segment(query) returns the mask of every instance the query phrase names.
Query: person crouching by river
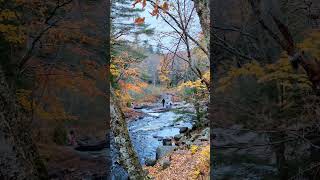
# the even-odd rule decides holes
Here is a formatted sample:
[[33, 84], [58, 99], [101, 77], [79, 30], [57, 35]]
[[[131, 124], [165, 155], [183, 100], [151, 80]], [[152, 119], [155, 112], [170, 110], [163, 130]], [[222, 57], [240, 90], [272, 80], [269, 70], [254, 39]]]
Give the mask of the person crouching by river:
[[77, 145], [75, 134], [74, 130], [70, 130], [68, 136], [68, 145], [75, 146]]

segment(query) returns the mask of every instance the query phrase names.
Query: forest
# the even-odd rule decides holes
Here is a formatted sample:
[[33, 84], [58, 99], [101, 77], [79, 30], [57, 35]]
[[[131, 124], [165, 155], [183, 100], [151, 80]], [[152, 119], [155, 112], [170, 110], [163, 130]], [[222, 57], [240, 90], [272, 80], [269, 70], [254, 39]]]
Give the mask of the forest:
[[316, 0], [117, 0], [110, 1], [96, 0], [0, 0], [0, 179], [131, 179], [135, 180], [152, 179], [242, 179], [317, 180], [320, 176], [320, 131], [319, 127], [320, 107], [320, 2]]
[[[16, 0], [1, 0], [0, 5], [0, 32], [1, 36], [0, 87], [0, 144], [1, 148], [0, 165], [0, 179], [80, 179], [87, 176], [92, 177], [103, 177], [107, 175], [107, 166], [105, 149], [96, 153], [75, 150], [101, 141], [105, 142], [106, 137], [107, 91], [108, 87], [106, 82], [107, 66], [105, 47], [105, 42], [107, 38], [105, 23], [106, 19], [105, 12], [108, 6], [105, 1], [51, 0], [47, 1], [37, 0], [32, 1]], [[70, 136], [74, 136], [73, 140]]]
[[[209, 62], [207, 46], [205, 37], [200, 28], [200, 22], [196, 12], [196, 8], [191, 0], [178, 0], [173, 2], [145, 1], [137, 1], [132, 5], [132, 1], [117, 1], [112, 5], [111, 58], [110, 73], [111, 87], [111, 135], [112, 179], [187, 179], [191, 177], [194, 179], [209, 178], [210, 154], [209, 124], [207, 116], [207, 108], [209, 101]], [[155, 24], [161, 25], [162, 29], [155, 27]], [[143, 14], [144, 11], [150, 11], [150, 14]]]

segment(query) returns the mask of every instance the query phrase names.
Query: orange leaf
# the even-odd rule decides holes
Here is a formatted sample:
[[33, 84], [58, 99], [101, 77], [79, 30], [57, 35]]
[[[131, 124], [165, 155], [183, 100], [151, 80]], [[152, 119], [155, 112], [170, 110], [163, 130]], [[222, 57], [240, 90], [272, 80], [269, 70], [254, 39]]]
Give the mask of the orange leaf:
[[143, 17], [139, 17], [135, 19], [135, 24], [143, 24], [145, 20], [145, 17], [141, 18]]

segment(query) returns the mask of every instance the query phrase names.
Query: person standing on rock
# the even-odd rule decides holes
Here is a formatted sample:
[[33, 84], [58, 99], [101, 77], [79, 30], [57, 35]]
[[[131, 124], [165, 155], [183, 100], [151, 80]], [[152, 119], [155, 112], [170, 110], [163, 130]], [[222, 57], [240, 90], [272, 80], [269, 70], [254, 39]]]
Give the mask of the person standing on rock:
[[162, 102], [164, 108], [165, 103], [165, 99], [162, 99]]

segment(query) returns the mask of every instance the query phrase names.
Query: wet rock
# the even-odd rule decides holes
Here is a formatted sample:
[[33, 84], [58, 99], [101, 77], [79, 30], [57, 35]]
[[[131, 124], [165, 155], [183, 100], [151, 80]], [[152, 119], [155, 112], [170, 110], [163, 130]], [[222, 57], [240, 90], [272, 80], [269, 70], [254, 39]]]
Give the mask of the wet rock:
[[166, 159], [162, 159], [160, 162], [160, 166], [161, 164], [162, 169], [164, 169], [168, 168], [171, 164], [170, 160], [168, 158], [164, 158]]
[[194, 134], [190, 137], [192, 138], [189, 140], [194, 141], [197, 139], [197, 138], [201, 136], [201, 134]]
[[208, 136], [209, 137], [210, 132], [210, 128], [204, 128], [206, 129], [202, 130], [202, 135], [204, 136]]
[[154, 135], [153, 134], [153, 138], [157, 138], [156, 139], [160, 138], [160, 136]]
[[198, 139], [191, 144], [193, 145], [199, 146], [203, 145], [203, 142], [201, 140]]
[[180, 127], [180, 128], [179, 132], [182, 133], [184, 133], [188, 131], [188, 127]]
[[156, 158], [157, 160], [165, 156], [174, 151], [176, 147], [174, 146], [159, 146], [156, 150]]
[[179, 141], [182, 137], [183, 135], [182, 134], [178, 134], [174, 136], [174, 140], [177, 141]]
[[172, 140], [167, 138], [166, 138], [162, 140], [164, 146], [172, 146]]
[[186, 136], [182, 136], [180, 140], [179, 141], [179, 145], [183, 145], [186, 144], [187, 138]]
[[197, 128], [197, 126], [195, 125], [192, 126], [192, 131], [196, 130]]
[[154, 166], [156, 163], [156, 159], [146, 158], [145, 163], [146, 166]]
[[201, 137], [197, 140], [202, 141], [209, 141], [209, 138], [204, 136]]
[[184, 143], [189, 146], [193, 144], [192, 141], [188, 140]]
[[142, 106], [136, 106], [132, 108], [134, 109], [142, 109], [147, 107], [144, 105], [140, 105]]
[[209, 128], [205, 128], [202, 132], [201, 134], [203, 135], [199, 138], [198, 139], [198, 140], [203, 141], [209, 141], [210, 135], [210, 129]]

